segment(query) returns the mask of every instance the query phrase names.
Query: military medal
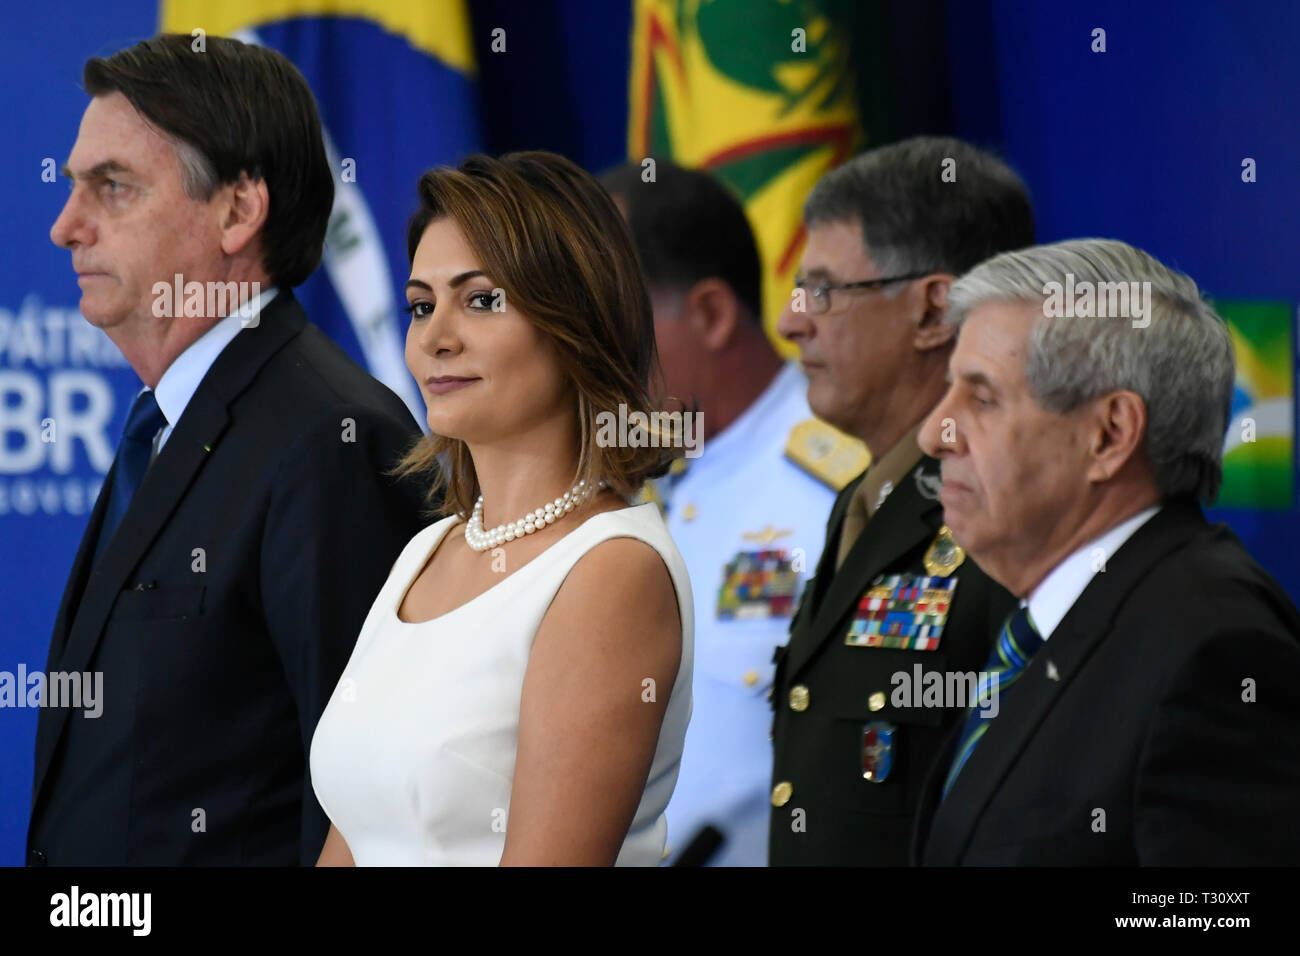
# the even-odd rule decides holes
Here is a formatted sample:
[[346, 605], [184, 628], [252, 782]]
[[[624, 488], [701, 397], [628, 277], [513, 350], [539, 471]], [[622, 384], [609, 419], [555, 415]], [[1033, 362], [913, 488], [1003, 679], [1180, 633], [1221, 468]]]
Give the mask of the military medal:
[[860, 601], [845, 640], [846, 645], [854, 646], [927, 651], [936, 650], [939, 646], [957, 584], [957, 578], [897, 574], [878, 576]]
[[873, 722], [864, 725], [862, 735], [862, 774], [864, 779], [872, 783], [883, 783], [888, 777], [892, 768], [892, 751], [896, 726], [887, 722]]
[[723, 583], [718, 594], [716, 617], [722, 620], [764, 618], [787, 618], [793, 615], [800, 574], [794, 570], [792, 559], [787, 549], [768, 548], [763, 550], [738, 552], [723, 570]]
[[922, 559], [928, 575], [948, 576], [965, 561], [965, 551], [956, 544], [948, 527], [944, 525], [940, 530]]

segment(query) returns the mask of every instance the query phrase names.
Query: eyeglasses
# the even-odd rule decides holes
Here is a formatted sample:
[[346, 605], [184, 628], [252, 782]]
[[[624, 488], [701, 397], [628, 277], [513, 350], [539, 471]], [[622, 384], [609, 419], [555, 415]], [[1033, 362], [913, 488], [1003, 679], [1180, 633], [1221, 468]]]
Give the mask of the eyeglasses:
[[809, 286], [807, 280], [801, 275], [795, 277], [794, 288], [805, 290], [809, 293], [807, 304], [807, 310], [810, 314], [819, 315], [827, 313], [830, 308], [830, 292], [838, 290], [876, 290], [893, 283], [913, 280], [930, 274], [931, 272], [921, 271], [898, 276], [851, 282], [836, 283], [825, 280], [818, 281], [815, 285]]

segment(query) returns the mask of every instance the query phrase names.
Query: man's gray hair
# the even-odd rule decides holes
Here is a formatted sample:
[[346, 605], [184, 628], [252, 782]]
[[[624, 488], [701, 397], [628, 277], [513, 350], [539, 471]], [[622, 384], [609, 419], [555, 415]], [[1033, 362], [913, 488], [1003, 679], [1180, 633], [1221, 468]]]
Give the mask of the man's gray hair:
[[1018, 175], [997, 156], [952, 137], [919, 136], [864, 151], [822, 177], [806, 199], [803, 214], [806, 227], [843, 222], [861, 224], [867, 254], [883, 276], [917, 272], [944, 272], [958, 276], [996, 253], [1031, 246], [1035, 240], [1034, 219], [1028, 191]]
[[[1030, 334], [1025, 369], [1030, 390], [1040, 407], [1061, 415], [1113, 391], [1132, 390], [1146, 404], [1147, 422], [1144, 450], [1163, 498], [1193, 495], [1208, 506], [1216, 500], [1222, 479], [1222, 456], [1235, 378], [1234, 353], [1228, 329], [1189, 276], [1169, 269], [1149, 254], [1117, 240], [1083, 238], [996, 255], [961, 277], [951, 287], [946, 321], [959, 325], [974, 307], [990, 302], [1031, 303], [1044, 309]], [[1139, 290], [1146, 303], [1128, 301], [1127, 315], [1106, 314], [1104, 290], [1114, 305], [1120, 291]], [[1096, 291], [1094, 307], [1078, 309], [1058, 294], [1072, 289]]]
[[198, 147], [175, 136], [167, 135], [179, 162], [183, 189], [189, 198], [198, 201], [206, 201], [211, 198], [218, 185], [218, 175], [214, 164]]

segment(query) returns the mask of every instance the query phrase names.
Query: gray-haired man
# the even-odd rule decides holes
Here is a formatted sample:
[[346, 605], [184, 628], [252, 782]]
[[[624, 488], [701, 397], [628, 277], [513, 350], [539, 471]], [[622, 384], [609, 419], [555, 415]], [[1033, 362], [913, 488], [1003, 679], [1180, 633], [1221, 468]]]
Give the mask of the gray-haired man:
[[[773, 865], [905, 865], [925, 774], [968, 698], [921, 693], [923, 683], [953, 686], [946, 674], [974, 674], [986, 657], [994, 633], [1015, 602], [954, 547], [937, 498], [938, 464], [918, 448], [915, 431], [944, 391], [944, 373], [955, 333], [943, 320], [949, 286], [956, 276], [998, 252], [1031, 245], [1035, 230], [1027, 191], [1015, 173], [997, 158], [957, 139], [918, 137], [865, 152], [822, 177], [804, 204], [808, 235], [797, 287], [777, 329], [799, 346], [811, 410], [824, 421], [864, 442], [874, 458], [869, 468], [844, 488], [833, 506], [815, 576], [805, 587], [787, 645], [776, 650], [769, 862]], [[833, 458], [809, 441], [809, 458]]]
[[925, 864], [1217, 865], [1300, 864], [1300, 614], [1226, 527], [1207, 525], [1197, 502], [1213, 502], [1221, 482], [1221, 451], [1234, 378], [1233, 350], [1226, 329], [1190, 279], [1120, 241], [1080, 240], [1000, 255], [963, 276], [951, 289], [948, 320], [962, 329], [950, 365], [950, 388], [919, 433], [922, 448], [942, 461], [945, 518], [958, 542], [1022, 602], [988, 666], [1002, 699], [995, 718], [970, 716], [933, 772], [928, 799], [942, 802], [923, 816], [919, 842]]

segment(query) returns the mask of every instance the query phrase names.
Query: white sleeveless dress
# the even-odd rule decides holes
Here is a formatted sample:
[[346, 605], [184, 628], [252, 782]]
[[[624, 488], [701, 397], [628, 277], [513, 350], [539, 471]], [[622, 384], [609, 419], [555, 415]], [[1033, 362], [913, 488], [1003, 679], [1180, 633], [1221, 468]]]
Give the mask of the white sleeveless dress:
[[316, 728], [310, 751], [310, 772], [317, 799], [348, 845], [357, 865], [498, 865], [503, 852], [516, 753], [521, 692], [531, 648], [541, 620], [572, 567], [589, 549], [610, 538], [632, 537], [654, 546], [669, 570], [681, 612], [682, 652], [646, 786], [616, 864], [658, 866], [666, 849], [665, 809], [676, 782], [691, 705], [693, 645], [693, 602], [686, 567], [653, 503], [594, 515], [484, 593], [442, 616], [420, 623], [402, 622], [396, 613], [407, 590], [446, 532], [464, 533], [455, 517], [445, 518], [419, 532], [404, 549], [369, 612], [347, 666]]

